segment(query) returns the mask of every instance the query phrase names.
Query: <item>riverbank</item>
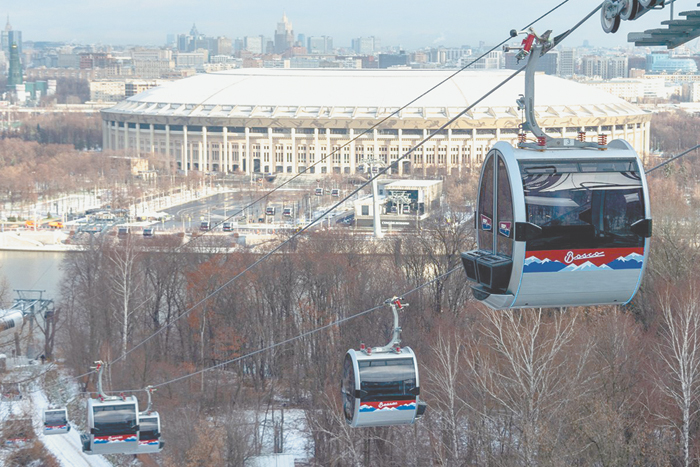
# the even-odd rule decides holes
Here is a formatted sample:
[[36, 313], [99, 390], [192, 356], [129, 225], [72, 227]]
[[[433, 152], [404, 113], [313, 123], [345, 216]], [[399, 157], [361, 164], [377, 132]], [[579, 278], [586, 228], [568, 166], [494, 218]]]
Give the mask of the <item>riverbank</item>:
[[49, 231], [14, 230], [16, 231], [0, 232], [0, 250], [13, 251], [52, 252], [58, 252], [81, 251], [81, 246], [65, 243], [69, 236], [66, 232], [55, 230]]

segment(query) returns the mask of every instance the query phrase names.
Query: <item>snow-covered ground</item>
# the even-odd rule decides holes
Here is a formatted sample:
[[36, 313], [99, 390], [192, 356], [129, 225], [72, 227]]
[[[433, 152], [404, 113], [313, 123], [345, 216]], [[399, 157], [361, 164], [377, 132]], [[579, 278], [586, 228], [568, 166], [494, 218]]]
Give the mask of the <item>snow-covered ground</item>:
[[89, 456], [82, 453], [82, 449], [80, 439], [80, 432], [73, 426], [69, 433], [61, 435], [44, 436], [42, 426], [43, 410], [49, 407], [49, 403], [43, 391], [35, 391], [24, 401], [30, 401], [34, 424], [34, 428], [38, 438], [46, 447], [58, 460], [62, 466], [69, 467], [112, 467], [112, 464], [102, 456], [98, 455]]

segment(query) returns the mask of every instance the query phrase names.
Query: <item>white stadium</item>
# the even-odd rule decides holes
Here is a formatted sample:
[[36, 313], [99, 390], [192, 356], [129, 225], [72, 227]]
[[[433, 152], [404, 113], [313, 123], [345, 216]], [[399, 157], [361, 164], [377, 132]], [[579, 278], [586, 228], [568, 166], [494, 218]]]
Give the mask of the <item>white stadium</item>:
[[[352, 174], [364, 159], [379, 159], [391, 163], [483, 95], [513, 71], [464, 71], [391, 117], [394, 112], [454, 72], [446, 71], [240, 69], [230, 71], [196, 75], [133, 96], [102, 112], [104, 148], [132, 155], [160, 154], [169, 158], [174, 167], [187, 171], [299, 174], [303, 170], [318, 174]], [[609, 139], [624, 138], [644, 157], [649, 149], [651, 115], [634, 105], [596, 89], [541, 73], [536, 79], [536, 110], [539, 123], [550, 136], [576, 138], [579, 131], [585, 131], [588, 139], [592, 140], [605, 133]], [[490, 147], [498, 141], [516, 142], [523, 113], [517, 109], [516, 100], [524, 89], [522, 73], [493, 94], [401, 162], [395, 174], [457, 173], [477, 168]], [[379, 125], [356, 140], [352, 140], [381, 121]]]

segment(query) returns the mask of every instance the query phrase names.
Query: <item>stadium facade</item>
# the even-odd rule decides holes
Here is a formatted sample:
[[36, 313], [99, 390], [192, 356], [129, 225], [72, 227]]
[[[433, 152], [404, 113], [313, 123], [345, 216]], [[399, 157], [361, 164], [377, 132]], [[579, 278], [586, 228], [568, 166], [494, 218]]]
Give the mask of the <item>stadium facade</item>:
[[[348, 174], [356, 172], [363, 160], [372, 159], [391, 163], [479, 98], [507, 76], [509, 71], [463, 71], [415, 102], [408, 103], [454, 72], [444, 71], [239, 69], [230, 71], [198, 75], [145, 91], [103, 111], [103, 148], [132, 155], [160, 154], [169, 159], [174, 167], [187, 171], [263, 173], [298, 173], [309, 167], [309, 172], [319, 174]], [[395, 172], [400, 174], [453, 173], [477, 168], [491, 146], [498, 141], [516, 142], [522, 115], [515, 102], [524, 89], [522, 74], [505, 85], [399, 163]], [[649, 151], [651, 115], [630, 103], [594, 88], [547, 75], [538, 75], [536, 81], [536, 110], [539, 124], [552, 136], [576, 138], [579, 131], [586, 131], [590, 140], [601, 134], [628, 140], [643, 158]], [[351, 143], [350, 141], [379, 122], [377, 127]], [[335, 151], [333, 155], [314, 167], [310, 166]], [[403, 106], [397, 116], [389, 116]]]

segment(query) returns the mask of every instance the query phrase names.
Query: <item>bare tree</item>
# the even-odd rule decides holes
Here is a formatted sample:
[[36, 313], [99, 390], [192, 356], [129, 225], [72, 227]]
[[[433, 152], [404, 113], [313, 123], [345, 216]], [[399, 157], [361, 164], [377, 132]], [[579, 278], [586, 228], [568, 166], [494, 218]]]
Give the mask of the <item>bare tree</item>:
[[487, 401], [484, 407], [493, 407], [493, 411], [481, 409], [482, 422], [493, 428], [492, 436], [500, 437], [511, 446], [512, 453], [507, 455], [517, 458], [510, 461], [529, 466], [540, 464], [553, 457], [553, 446], [563, 447], [560, 438], [564, 414], [575, 400], [584, 378], [583, 370], [588, 360], [591, 347], [585, 343], [575, 354], [568, 349], [575, 336], [577, 315], [554, 311], [549, 318], [542, 309], [534, 310], [515, 310], [507, 312], [484, 310], [482, 314], [485, 322], [481, 329], [485, 340], [483, 346], [474, 345], [472, 355], [466, 360], [474, 376], [475, 387]]
[[441, 332], [436, 343], [432, 346], [434, 360], [431, 365], [426, 365], [427, 375], [427, 388], [430, 394], [430, 417], [436, 420], [435, 424], [440, 433], [432, 438], [440, 439], [439, 448], [433, 448], [434, 454], [440, 465], [460, 465], [461, 452], [464, 438], [463, 434], [466, 417], [467, 402], [465, 398], [466, 389], [463, 380], [465, 376], [464, 366], [465, 350], [463, 343], [454, 333], [447, 336]]
[[[676, 428], [681, 436], [683, 455], [683, 465], [687, 467], [691, 462], [690, 444], [691, 438], [691, 426], [698, 411], [697, 407], [700, 383], [700, 296], [691, 285], [689, 295], [685, 297], [674, 296], [669, 293], [662, 295], [661, 306], [663, 326], [660, 333], [660, 341], [655, 351], [662, 362], [657, 386], [662, 393], [671, 399], [681, 414], [680, 427], [676, 422]], [[667, 420], [673, 424], [673, 418], [666, 416]]]
[[140, 305], [132, 306], [131, 302], [140, 290], [142, 283], [141, 279], [138, 275], [139, 252], [137, 248], [136, 243], [129, 235], [118, 247], [112, 249], [109, 259], [113, 266], [114, 272], [111, 281], [111, 285], [114, 292], [121, 301], [118, 311], [115, 316], [121, 325], [122, 337], [122, 347], [121, 352], [123, 356], [127, 352], [131, 315], [139, 309]]

